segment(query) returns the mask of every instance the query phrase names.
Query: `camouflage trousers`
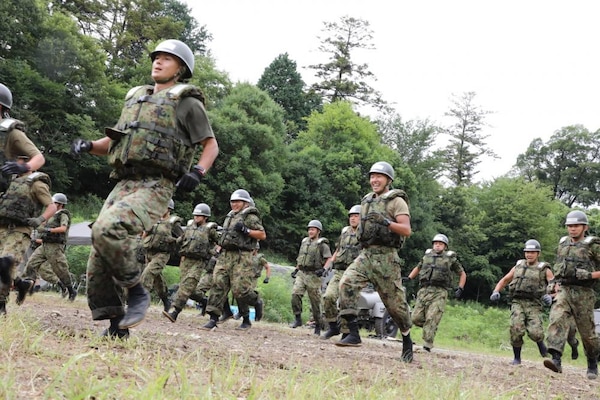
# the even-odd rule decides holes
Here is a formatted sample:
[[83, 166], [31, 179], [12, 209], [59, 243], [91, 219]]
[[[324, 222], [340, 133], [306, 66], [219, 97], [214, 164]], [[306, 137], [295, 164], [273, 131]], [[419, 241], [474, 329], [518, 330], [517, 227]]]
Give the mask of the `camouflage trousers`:
[[249, 306], [256, 306], [259, 297], [258, 292], [254, 289], [256, 280], [252, 262], [252, 252], [248, 251], [226, 250], [222, 250], [214, 269], [213, 276], [213, 283], [210, 289], [210, 294], [207, 308], [207, 312], [212, 314], [221, 315], [224, 304], [230, 289], [237, 302], [239, 312], [242, 317], [249, 317]]
[[294, 315], [301, 315], [303, 307], [302, 304], [302, 299], [305, 293], [307, 293], [311, 306], [311, 311], [316, 324], [321, 324], [321, 289], [322, 279], [313, 272], [311, 271], [298, 271], [294, 283], [292, 291], [291, 307]]
[[186, 257], [180, 261], [180, 281], [179, 286], [174, 298], [173, 305], [175, 308], [182, 309], [186, 306], [187, 300], [193, 296], [201, 276], [205, 273], [205, 269], [206, 261], [199, 259], [194, 259]]
[[402, 284], [400, 259], [396, 249], [382, 246], [372, 246], [363, 250], [344, 273], [340, 281], [340, 316], [351, 315], [357, 315], [357, 305], [361, 290], [370, 282], [380, 295], [381, 299], [392, 318], [402, 332], [408, 331], [412, 325], [409, 306], [406, 300], [405, 290]]
[[196, 298], [201, 298], [205, 297], [207, 292], [211, 289], [213, 281], [213, 272], [203, 271], [194, 291], [192, 295]]
[[331, 322], [335, 322], [339, 319], [340, 327], [340, 331], [343, 333], [348, 333], [349, 331], [347, 327], [347, 320], [338, 318], [339, 310], [338, 306], [339, 296], [339, 283], [344, 272], [344, 270], [336, 269], [328, 284], [324, 295], [323, 296], [323, 309], [325, 318], [324, 321], [328, 323]]
[[424, 286], [418, 290], [415, 306], [412, 312], [412, 324], [423, 328], [422, 337], [425, 347], [433, 348], [433, 344], [438, 327], [444, 313], [448, 295], [448, 289], [434, 286]]
[[165, 178], [148, 178], [136, 180], [122, 180], [117, 183], [107, 198], [96, 220], [92, 226], [92, 247], [87, 266], [87, 292], [88, 304], [94, 320], [107, 319], [124, 315], [123, 288], [131, 287], [139, 283], [141, 273], [136, 256], [139, 235], [144, 231], [149, 231], [165, 212], [174, 190], [174, 183]]
[[571, 326], [571, 318], [575, 320], [576, 327], [579, 332], [586, 355], [589, 358], [597, 359], [599, 354], [599, 346], [598, 339], [595, 329], [594, 315], [595, 293], [594, 288], [589, 288], [577, 286], [568, 286], [562, 285], [560, 290], [556, 296], [556, 300], [551, 309], [550, 314], [550, 323], [548, 329], [547, 337], [548, 349], [563, 353], [564, 347], [568, 337]]
[[[60, 281], [57, 275], [54, 271], [51, 264], [48, 262], [44, 262], [39, 268], [38, 273], [41, 278], [47, 282], [51, 284], [56, 284]], [[70, 274], [69, 275], [72, 283], [72, 279]]]
[[510, 335], [510, 342], [513, 347], [522, 347], [524, 342], [523, 339], [525, 332], [531, 340], [537, 343], [544, 340], [543, 318], [542, 320], [543, 310], [539, 300], [512, 299], [511, 308]]
[[170, 253], [148, 251], [146, 254], [146, 264], [141, 275], [141, 281], [144, 287], [149, 291], [154, 290], [157, 295], [160, 299], [167, 297], [168, 289], [166, 281], [162, 273], [170, 257]]
[[[5, 226], [0, 226], [0, 256], [12, 255], [16, 261], [9, 271], [13, 281], [17, 276], [17, 267], [22, 262], [25, 252], [30, 244], [30, 238], [29, 234], [14, 230]], [[7, 302], [10, 294], [10, 289], [11, 285], [0, 282], [0, 302]]]
[[[40, 270], [44, 264], [49, 264], [46, 268], [50, 267], [53, 274], [55, 274], [60, 281], [67, 286], [72, 286], [71, 276], [69, 271], [69, 267], [65, 253], [65, 245], [58, 243], [44, 243], [37, 248], [36, 248], [26, 264], [24, 276], [34, 280], [41, 274]], [[47, 274], [47, 269], [44, 273]]]

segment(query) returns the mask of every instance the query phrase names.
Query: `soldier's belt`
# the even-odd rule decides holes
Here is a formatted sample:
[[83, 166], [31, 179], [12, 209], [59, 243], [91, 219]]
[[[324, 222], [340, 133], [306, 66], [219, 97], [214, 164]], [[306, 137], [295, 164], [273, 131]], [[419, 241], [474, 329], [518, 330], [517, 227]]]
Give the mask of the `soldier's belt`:
[[363, 245], [363, 249], [373, 254], [382, 254], [392, 252], [398, 250], [394, 247], [392, 247], [381, 245]]

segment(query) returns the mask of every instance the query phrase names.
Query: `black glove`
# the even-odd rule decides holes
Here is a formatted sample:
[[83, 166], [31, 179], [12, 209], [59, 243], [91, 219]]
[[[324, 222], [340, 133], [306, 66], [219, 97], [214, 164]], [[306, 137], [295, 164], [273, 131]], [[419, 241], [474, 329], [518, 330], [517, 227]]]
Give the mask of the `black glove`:
[[269, 282], [269, 277], [265, 277], [263, 281], [264, 284], [268, 284]]
[[297, 269], [296, 269], [291, 273], [291, 277], [295, 279], [297, 275], [299, 270]]
[[40, 216], [36, 218], [28, 218], [27, 220], [27, 224], [31, 227], [36, 228], [46, 221], [46, 219], [42, 216]]
[[401, 278], [403, 283], [406, 283], [411, 281], [413, 279], [411, 278], [407, 276], [408, 277], [403, 277]]
[[391, 220], [387, 218], [383, 215], [378, 213], [370, 213], [367, 215], [367, 219], [375, 223], [377, 223], [387, 227], [388, 226], [390, 225], [391, 221]]
[[177, 188], [189, 192], [193, 191], [200, 182], [200, 180], [204, 177], [205, 173], [205, 169], [197, 165], [196, 164], [189, 172], [182, 176], [180, 180], [176, 184]]
[[464, 291], [464, 289], [460, 287], [458, 287], [455, 291], [455, 297], [456, 299], [460, 299], [461, 298]]
[[43, 230], [47, 233], [51, 233], [51, 229], [53, 228], [46, 228]]
[[238, 232], [242, 233], [243, 235], [248, 236], [250, 232], [250, 229], [246, 226], [245, 226], [243, 222], [239, 221], [234, 225], [233, 229]]
[[316, 269], [315, 273], [317, 277], [321, 277], [326, 274], [326, 270], [323, 268], [321, 268], [317, 270]]
[[20, 175], [30, 171], [30, 167], [28, 164], [24, 163], [19, 163], [15, 161], [7, 161], [2, 167], [1, 169], [3, 174], [7, 175], [11, 175], [15, 174]]
[[547, 306], [550, 306], [552, 303], [552, 297], [548, 294], [544, 294], [541, 298], [542, 303]]
[[71, 149], [72, 153], [76, 155], [80, 155], [82, 153], [87, 153], [91, 151], [93, 147], [93, 145], [91, 141], [82, 139], [76, 139], [72, 142]]

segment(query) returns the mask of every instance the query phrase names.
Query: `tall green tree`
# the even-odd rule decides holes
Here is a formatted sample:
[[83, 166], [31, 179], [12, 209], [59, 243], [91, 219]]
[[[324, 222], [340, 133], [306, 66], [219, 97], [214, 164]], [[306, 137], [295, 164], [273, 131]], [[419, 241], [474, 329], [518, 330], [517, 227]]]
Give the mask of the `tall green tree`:
[[536, 181], [547, 185], [551, 188], [553, 197], [561, 201], [569, 207], [579, 204], [585, 207], [600, 203], [600, 131], [591, 132], [581, 125], [573, 125], [562, 128], [554, 133], [546, 144], [539, 138], [532, 141], [525, 153], [518, 156], [516, 166], [517, 173], [530, 181]]
[[320, 37], [321, 43], [318, 49], [330, 57], [328, 62], [311, 65], [308, 67], [314, 70], [318, 81], [312, 85], [313, 89], [322, 96], [325, 101], [331, 103], [343, 100], [362, 106], [367, 105], [380, 110], [386, 103], [379, 92], [369, 85], [368, 81], [375, 81], [377, 77], [370, 71], [367, 63], [357, 63], [353, 57], [361, 50], [374, 50], [373, 39], [373, 32], [368, 21], [347, 16], [343, 16], [339, 22], [324, 22], [324, 32], [326, 37]]
[[478, 173], [477, 166], [481, 161], [481, 157], [485, 155], [493, 157], [497, 157], [493, 151], [488, 147], [485, 141], [489, 135], [485, 135], [481, 132], [486, 125], [485, 117], [492, 112], [484, 110], [474, 102], [475, 92], [466, 92], [459, 96], [453, 95], [451, 108], [444, 114], [454, 122], [443, 131], [450, 137], [450, 143], [445, 149], [446, 160], [445, 165], [448, 172], [448, 177], [455, 186], [466, 186], [472, 183], [473, 177]]
[[312, 91], [305, 92], [306, 85], [297, 69], [297, 63], [290, 59], [288, 54], [285, 53], [278, 56], [264, 71], [257, 84], [258, 87], [268, 93], [273, 100], [283, 108], [289, 139], [291, 140], [295, 139], [299, 131], [304, 130], [306, 126], [306, 118], [312, 111], [321, 109], [321, 98]]

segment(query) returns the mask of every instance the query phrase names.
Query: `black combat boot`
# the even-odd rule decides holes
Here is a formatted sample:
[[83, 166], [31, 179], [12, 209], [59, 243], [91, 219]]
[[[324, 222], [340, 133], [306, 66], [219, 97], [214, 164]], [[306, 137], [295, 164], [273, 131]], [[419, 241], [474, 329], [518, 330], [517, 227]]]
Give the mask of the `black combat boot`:
[[128, 289], [127, 309], [123, 318], [119, 324], [119, 329], [127, 329], [136, 326], [142, 322], [145, 316], [151, 300], [151, 296], [141, 283], [139, 283]]
[[57, 285], [61, 290], [61, 296], [62, 298], [66, 298], [69, 293], [67, 287], [68, 286], [65, 286], [63, 282], [59, 280], [57, 283]]
[[316, 322], [315, 320], [315, 325], [313, 334], [317, 336], [320, 336], [322, 327], [322, 322], [321, 320], [317, 320]]
[[290, 325], [291, 328], [295, 328], [303, 326], [302, 325], [301, 315], [299, 314], [295, 316], [295, 321], [291, 324]]
[[[513, 346], [513, 350], [514, 358], [512, 362], [511, 361], [511, 365], [520, 365], [521, 363], [521, 347], [517, 347]], [[543, 346], [543, 342], [541, 342]], [[539, 342], [538, 344], [539, 347]]]
[[402, 339], [402, 346], [401, 361], [407, 363], [411, 363], [413, 360], [413, 344], [412, 340], [410, 336], [410, 330], [406, 335], [402, 334], [401, 333]]
[[263, 306], [264, 304], [262, 299], [260, 298], [258, 298], [254, 307], [255, 307], [255, 321], [259, 321], [262, 319], [263, 315]]
[[169, 298], [168, 294], [163, 295], [160, 299], [163, 304], [163, 311], [167, 312], [170, 310], [171, 306], [171, 302]]
[[546, 346], [544, 342], [542, 341], [538, 341], [537, 344], [539, 351], [539, 352], [542, 357], [546, 357], [548, 355], [548, 351]]
[[324, 340], [326, 340], [332, 337], [340, 334], [340, 327], [338, 321], [333, 321], [335, 322], [329, 322], [329, 328], [320, 338]]
[[217, 314], [213, 313], [209, 313], [210, 315], [210, 320], [204, 325], [199, 329], [208, 330], [212, 330], [217, 327], [217, 323], [219, 319], [219, 317]]
[[334, 344], [338, 346], [349, 347], [360, 347], [362, 342], [359, 334], [359, 330], [358, 323], [355, 316], [344, 316], [347, 321], [347, 325], [350, 332], [346, 337], [339, 341]]
[[67, 285], [66, 288], [68, 292], [69, 296], [68, 295], [68, 300], [72, 302], [74, 301], [77, 295], [77, 291], [71, 286], [73, 285]]
[[17, 305], [21, 305], [24, 301], [27, 294], [33, 287], [34, 281], [30, 279], [22, 279], [18, 277], [14, 280], [14, 285], [17, 290], [17, 294], [16, 303]]
[[587, 361], [587, 366], [588, 364], [587, 373], [587, 378], [590, 379], [597, 379], [598, 375], [597, 358], [589, 358], [588, 356]]
[[252, 324], [251, 324], [249, 316], [245, 315], [243, 316], [242, 317], [242, 322], [239, 326], [234, 329], [238, 330], [247, 330], [251, 328]]
[[577, 339], [576, 338], [574, 344], [570, 344], [571, 348], [571, 356], [572, 360], [574, 360], [578, 359], [579, 354], [578, 351], [578, 345], [579, 343]]
[[226, 321], [230, 319], [234, 316], [231, 310], [231, 309], [228, 298], [226, 298], [221, 317], [219, 318], [218, 323], [221, 323]]
[[112, 339], [128, 339], [130, 334], [129, 333], [129, 329], [125, 329], [119, 328], [119, 324], [122, 318], [123, 317], [116, 317], [110, 319], [110, 326], [101, 333], [101, 336]]
[[4, 301], [0, 301], [0, 316], [6, 315], [6, 302]]
[[550, 349], [549, 352], [552, 356], [552, 359], [548, 359], [544, 360], [544, 366], [554, 372], [558, 373], [562, 373], [561, 360], [561, 353], [555, 350]]
[[7, 285], [12, 285], [12, 280], [10, 272], [11, 267], [14, 265], [15, 261], [13, 257], [9, 255], [10, 256], [6, 256], [0, 257], [0, 281]]
[[180, 308], [176, 307], [174, 307], [172, 312], [169, 313], [169, 312], [163, 310], [162, 314], [169, 319], [172, 323], [176, 322], [177, 318], [179, 314], [182, 310]]

